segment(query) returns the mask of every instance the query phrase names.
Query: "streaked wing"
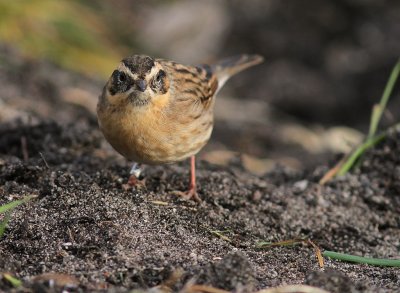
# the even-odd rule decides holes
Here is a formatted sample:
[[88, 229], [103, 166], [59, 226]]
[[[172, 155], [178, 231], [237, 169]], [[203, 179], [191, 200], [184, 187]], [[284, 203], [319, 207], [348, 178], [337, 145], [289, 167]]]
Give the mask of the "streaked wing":
[[174, 98], [176, 102], [191, 103], [198, 106], [204, 110], [208, 109], [212, 103], [212, 101], [218, 87], [218, 81], [216, 77], [212, 72], [212, 68], [207, 65], [189, 66], [169, 61], [161, 60], [157, 60], [162, 63], [163, 67], [167, 69], [173, 84]]

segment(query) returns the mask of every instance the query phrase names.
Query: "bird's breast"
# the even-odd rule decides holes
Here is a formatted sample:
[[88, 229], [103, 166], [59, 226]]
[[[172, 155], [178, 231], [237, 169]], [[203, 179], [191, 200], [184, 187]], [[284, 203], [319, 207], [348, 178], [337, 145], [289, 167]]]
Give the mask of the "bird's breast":
[[208, 141], [211, 135], [213, 123], [212, 113], [198, 117], [195, 121], [180, 111], [167, 111], [163, 108], [153, 106], [139, 110], [127, 107], [120, 111], [115, 111], [106, 113], [98, 112], [99, 123], [105, 137], [115, 150], [128, 159], [141, 163], [152, 164], [159, 164], [176, 162], [187, 158], [197, 153]]

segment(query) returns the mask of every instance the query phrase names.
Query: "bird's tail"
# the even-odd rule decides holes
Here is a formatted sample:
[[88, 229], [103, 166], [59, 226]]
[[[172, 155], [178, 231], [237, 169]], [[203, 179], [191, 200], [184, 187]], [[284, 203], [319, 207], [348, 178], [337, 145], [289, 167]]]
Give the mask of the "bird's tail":
[[241, 55], [235, 56], [228, 58], [222, 60], [218, 62], [211, 66], [212, 72], [217, 76], [218, 82], [218, 91], [230, 77], [248, 68], [258, 64], [262, 63], [264, 59], [261, 55], [249, 55], [243, 54]]

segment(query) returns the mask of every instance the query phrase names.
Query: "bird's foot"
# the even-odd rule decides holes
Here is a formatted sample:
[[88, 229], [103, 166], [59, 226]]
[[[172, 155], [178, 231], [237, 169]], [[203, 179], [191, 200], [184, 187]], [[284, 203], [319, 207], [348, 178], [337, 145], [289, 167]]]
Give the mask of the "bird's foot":
[[196, 190], [196, 187], [190, 187], [188, 191], [185, 192], [181, 191], [173, 191], [172, 194], [176, 195], [186, 200], [193, 200], [197, 202], [197, 203], [201, 203], [202, 201], [200, 197], [199, 198], [198, 194]]
[[142, 189], [146, 187], [146, 182], [145, 178], [143, 179], [138, 179], [135, 175], [131, 175], [126, 183], [122, 185], [122, 188], [127, 191], [127, 190], [134, 189], [138, 190]]
[[202, 201], [198, 195], [197, 192], [196, 184], [195, 167], [195, 156], [191, 156], [191, 166], [190, 179], [190, 183], [189, 190], [185, 192], [179, 191], [173, 191], [172, 193], [184, 199], [189, 200], [193, 200], [197, 202], [197, 203], [201, 203]]

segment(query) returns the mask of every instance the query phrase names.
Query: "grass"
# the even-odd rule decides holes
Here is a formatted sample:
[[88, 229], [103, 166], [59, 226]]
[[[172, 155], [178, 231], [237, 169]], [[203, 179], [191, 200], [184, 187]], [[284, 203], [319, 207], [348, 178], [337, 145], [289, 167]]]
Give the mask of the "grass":
[[[122, 57], [131, 51], [127, 46], [118, 40], [119, 31], [110, 24], [108, 14], [113, 5], [106, 3], [102, 6], [89, 6], [82, 0], [73, 1], [61, 0], [57, 1], [49, 0], [18, 0], [14, 1], [0, 1], [0, 39], [4, 42], [15, 46], [26, 56], [33, 58], [45, 58], [65, 68], [71, 69], [85, 74], [102, 78], [108, 77], [110, 73]], [[130, 27], [126, 26], [129, 31]]]
[[321, 250], [315, 243], [308, 239], [302, 238], [296, 238], [287, 240], [275, 242], [260, 242], [256, 243], [256, 248], [267, 248], [281, 246], [291, 246], [303, 243], [311, 245], [315, 250], [316, 256], [318, 260], [320, 267], [323, 268], [324, 266], [324, 262], [323, 257], [327, 257], [335, 259], [342, 261], [373, 265], [376, 266], [381, 266], [400, 267], [400, 259], [383, 259], [364, 257], [347, 254], [330, 251], [323, 251], [321, 254]]
[[4, 279], [9, 282], [12, 286], [16, 288], [21, 286], [22, 285], [22, 281], [8, 273], [4, 273], [3, 276]]
[[379, 104], [374, 105], [371, 117], [370, 127], [369, 130], [368, 139], [372, 139], [375, 135], [380, 121], [383, 114], [386, 108], [389, 99], [392, 93], [395, 84], [398, 78], [400, 71], [400, 59], [399, 59], [392, 70], [391, 74], [388, 81], [386, 85], [380, 101]]
[[367, 264], [377, 266], [399, 267], [400, 267], [400, 259], [383, 259], [364, 257], [347, 254], [330, 251], [323, 251], [323, 256], [343, 261], [350, 262], [365, 264]]
[[386, 109], [388, 102], [400, 73], [400, 58], [392, 69], [392, 70], [379, 103], [374, 105], [372, 111], [368, 135], [363, 143], [357, 147], [343, 159], [339, 162], [322, 177], [319, 184], [324, 184], [336, 176], [340, 176], [344, 175], [356, 166], [366, 151], [384, 139], [392, 130], [400, 128], [400, 122], [382, 132], [377, 133], [378, 127], [381, 120], [382, 116]]
[[220, 231], [218, 230], [212, 230], [204, 226], [205, 229], [210, 233], [220, 238], [225, 241], [232, 243], [233, 241], [228, 236], [224, 235], [224, 234], [232, 232], [229, 230]]
[[7, 224], [10, 219], [12, 211], [19, 206], [29, 201], [30, 200], [36, 196], [27, 196], [20, 200], [16, 200], [0, 206], [0, 215], [5, 214], [3, 218], [0, 222], [0, 237], [2, 237], [5, 231]]
[[[400, 73], [400, 58], [393, 68], [379, 103], [374, 105], [372, 111], [368, 135], [365, 141], [327, 173], [325, 175], [319, 183], [323, 184], [335, 176], [342, 176], [348, 172], [357, 165], [364, 153], [370, 148], [374, 146], [385, 138], [391, 131], [400, 129], [400, 122], [382, 132], [377, 134], [378, 127], [381, 120], [382, 116], [386, 109], [388, 102]], [[378, 266], [385, 266], [400, 267], [400, 260], [394, 259], [381, 259], [364, 257], [330, 251], [324, 251], [323, 256], [343, 261], [373, 265]]]
[[387, 134], [387, 131], [376, 135], [377, 130], [383, 114], [386, 109], [387, 104], [391, 95], [393, 91], [394, 86], [398, 78], [400, 71], [400, 58], [393, 68], [379, 103], [374, 105], [371, 116], [369, 131], [366, 141], [354, 150], [353, 152], [344, 163], [339, 170], [337, 174], [338, 176], [342, 176], [352, 169], [355, 165], [357, 161], [365, 152], [367, 150], [375, 145], [385, 138]]
[[386, 137], [387, 133], [381, 133], [380, 135], [374, 136], [369, 139], [367, 139], [364, 143], [357, 147], [340, 167], [337, 173], [338, 177], [344, 175], [352, 169], [363, 154], [370, 148], [374, 146], [381, 141]]
[[318, 261], [320, 268], [324, 268], [324, 260], [321, 253], [321, 249], [312, 241], [310, 239], [304, 238], [294, 238], [296, 239], [292, 239], [281, 241], [270, 243], [272, 242], [260, 242], [256, 243], [256, 247], [259, 248], [267, 248], [281, 246], [291, 246], [303, 243], [313, 247], [315, 252], [316, 257]]

